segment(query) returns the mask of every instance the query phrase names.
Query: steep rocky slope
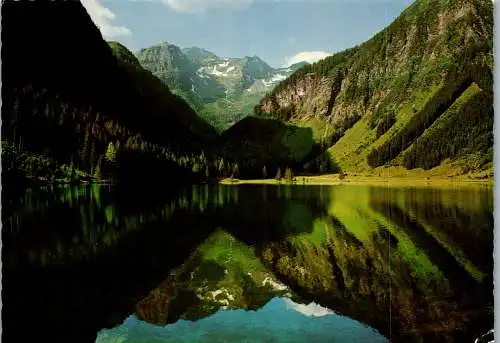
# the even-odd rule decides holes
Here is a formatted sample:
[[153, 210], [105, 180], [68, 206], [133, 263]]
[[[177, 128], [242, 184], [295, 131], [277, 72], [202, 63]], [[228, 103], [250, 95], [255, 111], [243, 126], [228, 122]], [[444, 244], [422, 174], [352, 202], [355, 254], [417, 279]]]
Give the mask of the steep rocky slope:
[[205, 101], [209, 101], [219, 96], [224, 94], [224, 89], [215, 83], [215, 77], [208, 76], [206, 77], [202, 76], [197, 73], [197, 65], [184, 55], [180, 48], [174, 45], [166, 43], [162, 43], [139, 51], [136, 55], [140, 63], [143, 67], [151, 72], [157, 77], [175, 93], [185, 99], [193, 108], [200, 108]]
[[446, 161], [460, 167], [459, 172], [491, 167], [493, 139], [492, 39], [493, 33], [492, 5], [490, 1], [454, 0], [417, 0], [410, 6], [389, 26], [361, 45], [336, 54], [312, 65], [303, 67], [277, 86], [256, 108], [256, 115], [275, 118], [295, 125], [312, 128], [316, 142], [321, 143], [328, 156], [345, 171], [368, 171], [380, 166], [399, 165], [409, 169], [416, 168], [430, 169]]

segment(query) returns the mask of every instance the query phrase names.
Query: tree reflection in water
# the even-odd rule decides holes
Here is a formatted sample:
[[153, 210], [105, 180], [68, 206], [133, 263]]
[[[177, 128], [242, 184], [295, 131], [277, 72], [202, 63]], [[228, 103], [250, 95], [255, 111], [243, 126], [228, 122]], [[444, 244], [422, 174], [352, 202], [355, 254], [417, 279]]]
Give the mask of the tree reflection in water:
[[93, 185], [86, 187], [32, 190], [22, 195], [3, 213], [4, 305], [4, 334], [8, 337], [21, 328], [33, 328], [39, 338], [80, 337], [82, 342], [94, 339], [99, 329], [116, 327], [133, 312], [146, 321], [163, 325], [181, 320], [204, 320], [221, 309], [259, 309], [275, 297], [289, 298], [299, 303], [314, 302], [376, 329], [394, 342], [448, 342], [470, 341], [492, 328], [492, 260], [493, 238], [492, 191], [488, 189], [399, 189], [356, 186], [195, 186], [185, 189], [155, 189], [154, 197], [138, 191]]

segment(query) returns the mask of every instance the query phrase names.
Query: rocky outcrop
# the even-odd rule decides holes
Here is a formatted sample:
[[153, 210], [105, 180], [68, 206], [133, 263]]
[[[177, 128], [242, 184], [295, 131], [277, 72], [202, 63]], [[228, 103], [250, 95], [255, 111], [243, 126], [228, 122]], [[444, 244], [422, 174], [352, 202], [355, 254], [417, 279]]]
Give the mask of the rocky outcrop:
[[[391, 137], [401, 131], [409, 130], [406, 124], [413, 118], [426, 117], [422, 110], [438, 90], [446, 86], [463, 93], [462, 81], [469, 78], [476, 83], [488, 99], [479, 110], [484, 118], [489, 118], [492, 107], [492, 40], [493, 28], [492, 7], [490, 1], [430, 1], [418, 0], [403, 12], [393, 23], [366, 42], [356, 47], [336, 54], [312, 65], [304, 67], [278, 85], [272, 93], [262, 99], [256, 114], [270, 116], [291, 123], [300, 123], [328, 133], [315, 135], [326, 144], [333, 147], [330, 152], [333, 158], [339, 160], [345, 169], [355, 169], [346, 161], [353, 159], [366, 165], [366, 156], [380, 144], [391, 144]], [[375, 135], [376, 128], [393, 115], [397, 124], [386, 129], [383, 135]], [[425, 130], [450, 107], [457, 96], [428, 121]], [[441, 154], [439, 161], [459, 155], [459, 151], [465, 149], [463, 145], [455, 147], [453, 154]], [[356, 123], [359, 128], [355, 137], [345, 133]], [[478, 131], [478, 136], [492, 132], [492, 125]], [[398, 148], [388, 161], [394, 160], [406, 147]], [[484, 154], [485, 150], [477, 145], [468, 150]], [[418, 140], [421, 132], [408, 143]], [[343, 140], [343, 144], [334, 147], [339, 140]], [[481, 145], [490, 145], [488, 141]]]
[[222, 58], [206, 50], [196, 47], [181, 49], [173, 44], [162, 43], [137, 51], [137, 57], [142, 66], [153, 73], [157, 77], [175, 93], [187, 101], [191, 106], [197, 110], [198, 114], [220, 130], [226, 129], [242, 118], [248, 115], [263, 96], [282, 80], [307, 63], [303, 62], [295, 64], [287, 68], [272, 68], [257, 56], [238, 58]]

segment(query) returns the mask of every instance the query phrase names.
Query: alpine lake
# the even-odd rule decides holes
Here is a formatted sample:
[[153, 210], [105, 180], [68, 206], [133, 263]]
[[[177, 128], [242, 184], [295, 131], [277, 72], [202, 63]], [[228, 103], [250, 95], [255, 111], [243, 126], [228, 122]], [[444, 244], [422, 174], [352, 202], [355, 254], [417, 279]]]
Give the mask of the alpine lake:
[[493, 327], [493, 189], [489, 187], [400, 187], [357, 185], [200, 185], [176, 188], [151, 185], [145, 189], [130, 190], [123, 187], [105, 185], [61, 186], [30, 187], [4, 204], [2, 212], [3, 308], [3, 333], [6, 339], [57, 342], [336, 342], [470, 342]]

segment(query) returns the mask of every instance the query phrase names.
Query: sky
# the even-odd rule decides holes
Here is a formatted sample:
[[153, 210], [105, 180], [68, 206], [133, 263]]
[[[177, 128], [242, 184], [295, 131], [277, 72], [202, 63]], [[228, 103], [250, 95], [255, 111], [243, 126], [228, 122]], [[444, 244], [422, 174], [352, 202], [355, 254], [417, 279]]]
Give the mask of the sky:
[[314, 62], [329, 55], [364, 42], [393, 21], [414, 0], [81, 0], [95, 24], [99, 27], [104, 39], [118, 41], [134, 52], [165, 41], [183, 48], [197, 46], [206, 49], [221, 57], [233, 57], [258, 56], [273, 67], [284, 67], [300, 61]]

